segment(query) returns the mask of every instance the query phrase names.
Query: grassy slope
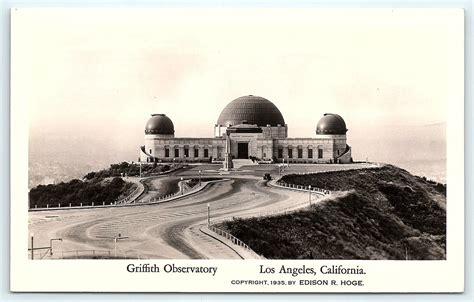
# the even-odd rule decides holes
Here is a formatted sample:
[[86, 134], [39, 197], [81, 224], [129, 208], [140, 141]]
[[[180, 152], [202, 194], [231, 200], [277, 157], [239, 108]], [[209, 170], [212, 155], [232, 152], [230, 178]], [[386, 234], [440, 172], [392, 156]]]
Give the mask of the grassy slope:
[[160, 178], [159, 183], [154, 182], [157, 180], [153, 179], [147, 179], [143, 181], [144, 185], [150, 189], [151, 190], [157, 191], [157, 194], [153, 197], [162, 197], [167, 195], [176, 193], [179, 191], [179, 187], [178, 183], [180, 179], [176, 177], [168, 177], [164, 178]]
[[306, 175], [284, 175], [283, 180], [289, 183], [308, 185], [332, 190], [351, 191], [346, 195], [314, 205], [309, 209], [274, 217], [239, 220], [225, 223], [223, 227], [245, 242], [258, 253], [268, 258], [287, 259], [313, 258], [320, 259], [407, 259], [441, 259], [445, 259], [446, 223], [445, 200], [446, 187], [436, 184], [410, 174], [406, 171], [393, 166], [386, 166], [381, 168], [334, 172]]

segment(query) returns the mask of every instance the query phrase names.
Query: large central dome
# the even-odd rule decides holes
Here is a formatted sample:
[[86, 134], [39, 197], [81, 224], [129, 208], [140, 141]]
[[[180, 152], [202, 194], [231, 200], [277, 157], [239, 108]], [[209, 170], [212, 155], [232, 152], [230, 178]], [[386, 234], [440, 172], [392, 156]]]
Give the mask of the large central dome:
[[266, 99], [258, 96], [248, 95], [250, 96], [243, 96], [236, 99], [229, 103], [222, 111], [218, 119], [217, 124], [224, 126], [235, 125], [245, 122], [249, 124], [255, 124], [261, 127], [269, 125], [274, 126], [280, 125], [284, 127], [285, 123], [284, 118], [279, 110], [273, 103]]

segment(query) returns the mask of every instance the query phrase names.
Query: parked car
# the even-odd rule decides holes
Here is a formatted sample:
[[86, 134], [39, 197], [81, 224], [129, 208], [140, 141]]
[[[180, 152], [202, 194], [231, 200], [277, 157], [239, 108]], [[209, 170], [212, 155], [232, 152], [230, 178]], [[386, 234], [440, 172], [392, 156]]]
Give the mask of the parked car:
[[272, 179], [270, 173], [265, 173], [263, 177], [264, 180], [271, 180]]

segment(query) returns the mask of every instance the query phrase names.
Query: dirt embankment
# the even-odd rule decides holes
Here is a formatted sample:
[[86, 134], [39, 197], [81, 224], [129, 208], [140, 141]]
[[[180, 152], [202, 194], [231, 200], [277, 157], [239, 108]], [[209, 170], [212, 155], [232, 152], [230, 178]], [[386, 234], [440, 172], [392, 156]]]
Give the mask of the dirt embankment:
[[289, 214], [274, 217], [237, 220], [225, 223], [223, 227], [245, 242], [256, 252], [268, 258], [281, 259], [407, 259], [411, 260], [430, 259], [446, 259], [446, 186], [413, 175], [402, 169], [388, 165], [380, 168], [332, 172], [304, 175], [287, 175], [282, 178], [284, 182], [302, 185], [309, 185], [334, 191], [351, 191], [347, 195], [331, 200], [318, 203], [307, 209]]

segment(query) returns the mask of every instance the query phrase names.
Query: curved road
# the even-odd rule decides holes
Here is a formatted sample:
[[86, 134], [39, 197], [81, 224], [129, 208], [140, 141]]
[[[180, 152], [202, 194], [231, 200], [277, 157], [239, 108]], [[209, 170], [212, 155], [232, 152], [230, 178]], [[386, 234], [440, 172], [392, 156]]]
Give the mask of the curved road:
[[233, 178], [228, 181], [211, 184], [199, 193], [192, 196], [171, 202], [155, 205], [146, 205], [138, 207], [127, 207], [31, 212], [29, 216], [29, 230], [35, 234], [35, 246], [48, 246], [50, 238], [63, 238], [63, 242], [55, 242], [55, 250], [93, 250], [114, 249], [114, 242], [113, 237], [119, 234], [128, 239], [120, 240], [117, 244], [117, 249], [121, 251], [135, 251], [150, 258], [170, 258], [174, 259], [187, 258], [197, 259], [208, 258], [241, 258], [235, 252], [224, 245], [199, 231], [199, 226], [205, 224], [207, 220], [207, 203], [211, 205], [211, 218], [217, 218], [227, 216], [238, 216], [254, 212], [263, 212], [287, 206], [302, 201], [304, 193], [285, 192], [265, 186], [264, 182], [259, 179], [247, 176]]
[[[207, 204], [210, 203], [212, 220], [224, 217], [243, 217], [258, 213], [264, 213], [308, 202], [308, 194], [270, 187], [257, 176], [234, 173], [221, 176], [230, 180], [211, 184], [197, 194], [161, 204], [126, 207], [81, 209], [29, 212], [29, 232], [35, 234], [35, 246], [48, 246], [50, 238], [63, 238], [63, 242], [54, 242], [54, 251], [83, 250], [114, 250], [114, 237], [120, 234], [127, 239], [117, 241], [117, 251], [133, 251], [150, 258], [158, 258], [181, 259], [185, 258], [200, 259], [241, 259], [239, 255], [227, 246], [200, 231], [201, 227], [207, 223]], [[181, 176], [197, 175], [192, 171], [181, 171]], [[209, 172], [209, 176], [216, 178], [217, 174]], [[141, 198], [151, 197], [146, 195]], [[324, 166], [325, 170], [330, 166]]]

